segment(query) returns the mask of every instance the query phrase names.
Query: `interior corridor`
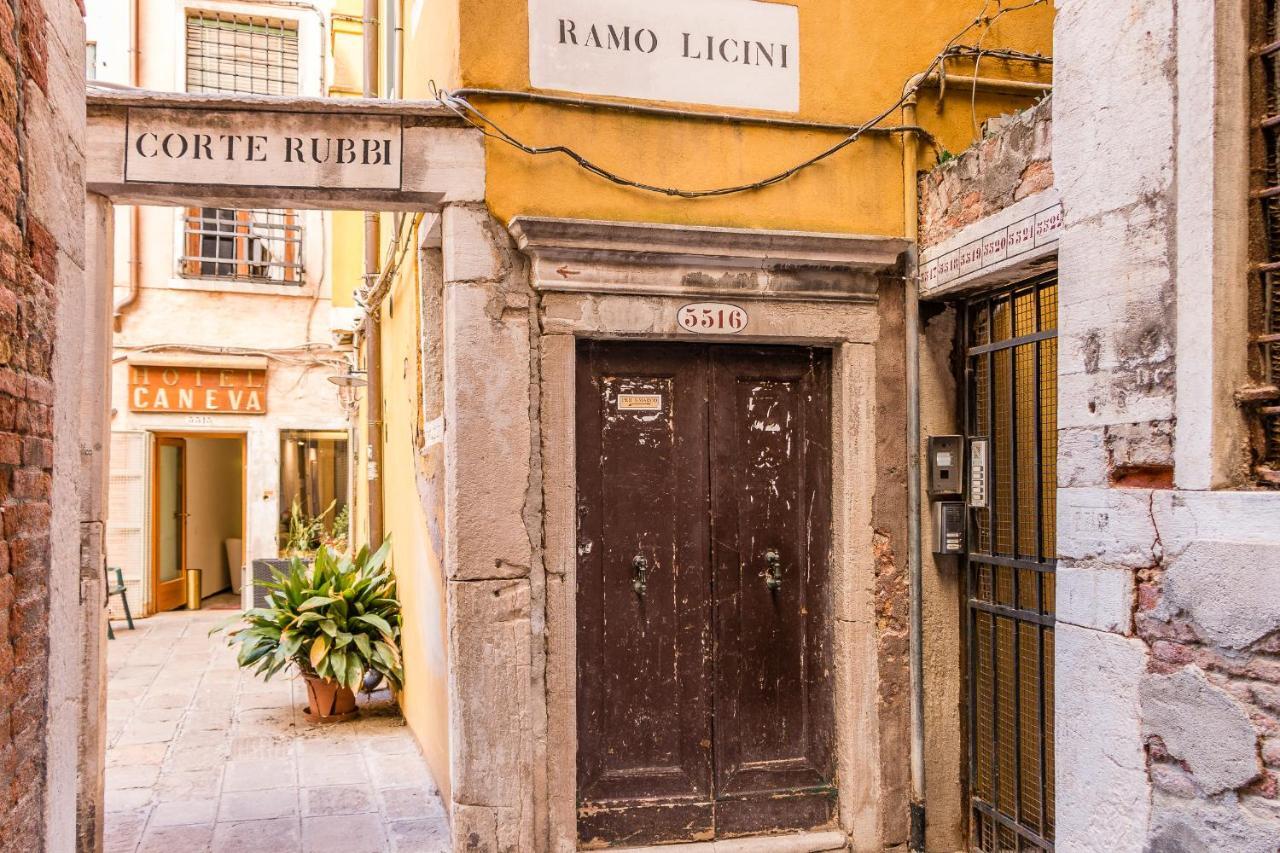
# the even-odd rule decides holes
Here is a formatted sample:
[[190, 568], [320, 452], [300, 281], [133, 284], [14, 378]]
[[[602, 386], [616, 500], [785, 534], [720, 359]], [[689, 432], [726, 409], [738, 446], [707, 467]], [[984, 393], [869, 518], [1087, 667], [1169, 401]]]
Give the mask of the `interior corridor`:
[[208, 633], [235, 615], [231, 610], [176, 611], [137, 621], [132, 632], [123, 621], [113, 622], [117, 639], [108, 643], [108, 711], [105, 838], [105, 853], [148, 851], [312, 851], [431, 853], [449, 850], [448, 829], [441, 800], [415, 742], [386, 690], [360, 697], [362, 716], [352, 723], [316, 727], [304, 721], [305, 689], [301, 681], [281, 675], [267, 683], [239, 670], [224, 635]]

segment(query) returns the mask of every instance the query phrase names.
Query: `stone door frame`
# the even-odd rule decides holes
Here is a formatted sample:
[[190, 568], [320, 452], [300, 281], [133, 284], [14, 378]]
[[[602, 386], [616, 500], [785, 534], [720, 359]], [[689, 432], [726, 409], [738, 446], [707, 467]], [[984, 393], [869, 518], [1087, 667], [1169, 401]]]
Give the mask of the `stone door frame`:
[[[545, 576], [531, 587], [545, 596], [545, 750], [546, 830], [550, 850], [566, 853], [577, 849], [576, 594], [575, 381], [578, 340], [594, 339], [779, 344], [829, 348], [832, 353], [832, 550], [829, 600], [832, 610], [835, 672], [836, 742], [841, 845], [851, 835], [858, 849], [878, 845], [880, 756], [876, 709], [880, 662], [876, 642], [871, 506], [876, 454], [875, 384], [879, 286], [891, 282], [905, 242], [899, 239], [530, 218], [516, 218], [509, 227], [520, 249], [528, 256], [538, 315]], [[749, 327], [737, 334], [699, 335], [680, 329], [674, 318], [682, 304], [718, 300], [747, 308]], [[826, 849], [823, 833], [813, 833], [814, 849]]]

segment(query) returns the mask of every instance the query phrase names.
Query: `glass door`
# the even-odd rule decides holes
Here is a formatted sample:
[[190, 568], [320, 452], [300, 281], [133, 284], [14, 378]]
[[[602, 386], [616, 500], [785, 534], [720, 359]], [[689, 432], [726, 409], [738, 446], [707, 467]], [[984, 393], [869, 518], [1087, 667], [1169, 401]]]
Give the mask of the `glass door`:
[[153, 512], [153, 557], [152, 561], [154, 609], [159, 612], [175, 609], [185, 602], [186, 542], [187, 538], [186, 475], [186, 445], [184, 439], [163, 437], [156, 440], [154, 467]]

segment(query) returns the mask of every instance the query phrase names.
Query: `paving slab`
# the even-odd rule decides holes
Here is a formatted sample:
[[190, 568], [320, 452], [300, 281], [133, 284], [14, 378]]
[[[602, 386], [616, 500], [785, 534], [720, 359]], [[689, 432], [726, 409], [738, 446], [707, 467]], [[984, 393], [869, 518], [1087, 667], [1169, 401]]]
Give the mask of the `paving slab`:
[[332, 850], [347, 853], [445, 853], [450, 850], [446, 812], [418, 748], [387, 691], [360, 697], [362, 716], [353, 722], [330, 727], [313, 727], [304, 720], [305, 688], [300, 681], [279, 676], [267, 684], [238, 669], [222, 635], [208, 636], [209, 629], [226, 622], [226, 611], [179, 612], [137, 620], [134, 632], [122, 626], [108, 646], [108, 733], [104, 853], [146, 853], [150, 851], [320, 853]]

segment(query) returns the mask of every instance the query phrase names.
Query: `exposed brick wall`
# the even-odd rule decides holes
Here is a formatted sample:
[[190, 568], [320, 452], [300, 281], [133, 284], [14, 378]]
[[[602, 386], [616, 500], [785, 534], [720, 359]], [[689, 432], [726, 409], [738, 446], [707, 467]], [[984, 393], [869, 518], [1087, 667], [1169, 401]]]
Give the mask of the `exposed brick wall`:
[[[39, 850], [44, 840], [45, 723], [47, 699], [51, 492], [53, 458], [52, 425], [53, 388], [51, 375], [58, 248], [47, 230], [24, 210], [27, 177], [19, 163], [26, 153], [22, 95], [29, 86], [47, 90], [45, 17], [40, 0], [0, 0], [0, 521], [0, 840], [0, 846], [14, 850]], [[15, 19], [20, 20], [21, 45], [14, 43]]]
[[920, 179], [920, 225], [919, 242], [922, 250], [941, 242], [966, 226], [1002, 210], [1017, 201], [1051, 187], [1054, 181], [1051, 157], [1052, 102], [1047, 98], [1030, 110], [988, 123], [990, 134], [963, 153], [941, 164]]
[[1271, 802], [1270, 811], [1280, 818], [1280, 800], [1277, 789], [1280, 774], [1280, 630], [1236, 650], [1219, 644], [1183, 609], [1164, 600], [1166, 569], [1158, 554], [1154, 566], [1139, 571], [1135, 613], [1135, 634], [1149, 645], [1148, 672], [1158, 676], [1183, 676], [1180, 683], [1191, 684], [1201, 681], [1227, 694], [1218, 703], [1186, 702], [1188, 708], [1200, 710], [1198, 722], [1214, 722], [1213, 716], [1224, 715], [1223, 726], [1230, 726], [1234, 716], [1238, 737], [1231, 738], [1241, 753], [1230, 774], [1218, 773], [1206, 774], [1203, 767], [1188, 760], [1183, 749], [1169, 747], [1160, 733], [1148, 733], [1146, 740], [1148, 767], [1155, 788], [1180, 800], [1219, 795], [1231, 790], [1247, 804], [1252, 797]]

